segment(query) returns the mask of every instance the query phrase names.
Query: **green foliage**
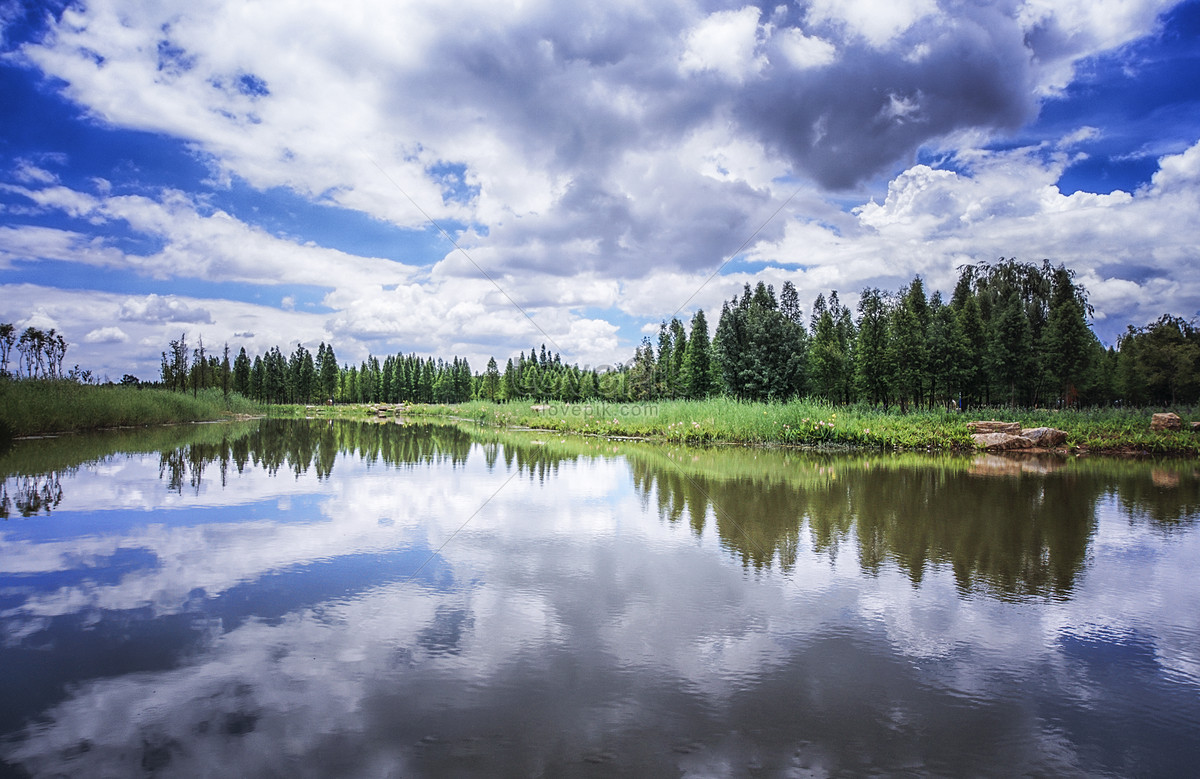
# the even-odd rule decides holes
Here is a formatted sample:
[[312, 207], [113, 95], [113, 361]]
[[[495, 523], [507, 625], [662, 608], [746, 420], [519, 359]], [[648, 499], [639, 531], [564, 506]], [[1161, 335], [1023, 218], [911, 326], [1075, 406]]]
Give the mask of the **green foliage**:
[[860, 396], [873, 405], [887, 405], [890, 395], [892, 368], [890, 363], [891, 353], [889, 346], [889, 305], [878, 288], [868, 288], [861, 293], [858, 307], [859, 321], [856, 349], [857, 356], [856, 369], [856, 388]]
[[1165, 315], [1158, 320], [1142, 328], [1129, 327], [1119, 342], [1118, 383], [1124, 396], [1132, 403], [1160, 405], [1193, 404], [1200, 401], [1200, 330], [1193, 323], [1171, 315]]
[[[795, 396], [803, 391], [805, 372], [804, 360], [807, 347], [803, 326], [780, 310], [772, 288], [760, 282], [753, 291], [747, 284], [741, 298], [732, 300], [724, 305], [713, 346], [713, 352], [721, 380], [721, 389], [731, 396], [745, 400], [783, 399]], [[798, 309], [793, 315], [798, 319]]]
[[703, 309], [698, 309], [691, 322], [691, 334], [687, 342], [686, 351], [681, 371], [685, 397], [694, 400], [705, 399], [715, 391], [712, 381], [713, 374], [711, 357], [712, 352], [707, 323]]

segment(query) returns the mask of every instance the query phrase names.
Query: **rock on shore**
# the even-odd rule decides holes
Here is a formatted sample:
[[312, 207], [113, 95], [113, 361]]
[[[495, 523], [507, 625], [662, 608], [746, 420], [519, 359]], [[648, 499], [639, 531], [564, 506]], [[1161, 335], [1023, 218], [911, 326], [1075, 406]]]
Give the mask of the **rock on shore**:
[[1035, 448], [1052, 448], [1065, 445], [1067, 435], [1065, 431], [1047, 427], [1030, 428], [1022, 429], [1019, 423], [1008, 423], [995, 421], [969, 422], [968, 427], [972, 432], [972, 438], [977, 448], [993, 451], [1005, 451]]

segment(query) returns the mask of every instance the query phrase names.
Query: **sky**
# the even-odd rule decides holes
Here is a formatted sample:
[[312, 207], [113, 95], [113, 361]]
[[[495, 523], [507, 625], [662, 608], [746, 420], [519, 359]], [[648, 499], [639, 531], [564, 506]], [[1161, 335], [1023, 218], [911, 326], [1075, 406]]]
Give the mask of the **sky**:
[[160, 354], [175, 337], [252, 354], [332, 343], [342, 364], [394, 353], [467, 358], [475, 371], [544, 344], [567, 362], [597, 369], [629, 360], [637, 344], [675, 315], [687, 322], [702, 307], [714, 329], [722, 305], [747, 283], [796, 284], [803, 307], [834, 289], [850, 307], [866, 286], [896, 291], [916, 276], [948, 298], [961, 265], [1007, 258], [1066, 265], [1087, 290], [1102, 342], [1168, 313], [1192, 319], [1200, 308], [1200, 0], [814, 0], [780, 5], [643, 0], [580, 5], [542, 0], [263, 2], [96, 0], [76, 3], [0, 0], [0, 322], [58, 330], [71, 345], [65, 360], [101, 377], [157, 379]]

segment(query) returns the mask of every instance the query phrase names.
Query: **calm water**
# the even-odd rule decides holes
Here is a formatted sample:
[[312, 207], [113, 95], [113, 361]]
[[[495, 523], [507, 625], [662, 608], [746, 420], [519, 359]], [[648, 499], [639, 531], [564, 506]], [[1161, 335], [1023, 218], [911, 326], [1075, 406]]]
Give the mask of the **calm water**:
[[1196, 775], [1200, 761], [1200, 462], [810, 455], [739, 449], [693, 449], [421, 425], [265, 421], [19, 443], [0, 463], [0, 773], [17, 776], [484, 776]]

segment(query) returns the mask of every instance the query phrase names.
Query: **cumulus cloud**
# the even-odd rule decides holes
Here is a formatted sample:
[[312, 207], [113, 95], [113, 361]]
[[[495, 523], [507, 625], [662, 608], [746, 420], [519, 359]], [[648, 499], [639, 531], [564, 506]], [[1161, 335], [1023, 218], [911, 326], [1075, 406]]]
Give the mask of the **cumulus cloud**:
[[685, 50], [681, 56], [680, 65], [684, 73], [711, 71], [739, 83], [761, 71], [767, 64], [766, 56], [756, 52], [759, 41], [759, 9], [751, 5], [736, 11], [718, 11], [705, 18], [685, 33]]
[[112, 326], [98, 328], [87, 333], [84, 337], [84, 342], [91, 344], [104, 344], [125, 343], [129, 341], [129, 336], [122, 330], [118, 327]]
[[203, 308], [191, 306], [174, 296], [162, 296], [150, 294], [142, 298], [128, 298], [122, 303], [119, 315], [120, 320], [154, 323], [163, 322], [199, 324], [211, 324], [213, 320], [210, 312]]

